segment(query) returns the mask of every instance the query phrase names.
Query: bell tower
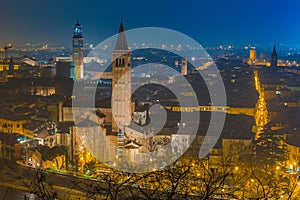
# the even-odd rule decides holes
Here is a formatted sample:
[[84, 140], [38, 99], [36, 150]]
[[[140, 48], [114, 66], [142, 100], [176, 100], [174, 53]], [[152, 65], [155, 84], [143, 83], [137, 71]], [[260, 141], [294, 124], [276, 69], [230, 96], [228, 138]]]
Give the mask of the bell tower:
[[276, 46], [274, 44], [274, 46], [271, 58], [271, 67], [277, 67], [278, 65], [278, 58], [276, 50]]
[[83, 48], [83, 38], [84, 40], [82, 33], [83, 27], [77, 22], [74, 26], [73, 32], [72, 43], [72, 54], [74, 65], [74, 79], [82, 79], [84, 74], [83, 69], [83, 59], [84, 55]]
[[[112, 88], [113, 96], [112, 101], [113, 115], [116, 117], [112, 119], [112, 132], [117, 133], [121, 131], [119, 130], [127, 126], [128, 126], [131, 120], [132, 105], [131, 102], [131, 53], [129, 49], [124, 31], [124, 26], [123, 21], [121, 21], [117, 41], [116, 46], [112, 53]], [[119, 119], [117, 123], [115, 119]]]

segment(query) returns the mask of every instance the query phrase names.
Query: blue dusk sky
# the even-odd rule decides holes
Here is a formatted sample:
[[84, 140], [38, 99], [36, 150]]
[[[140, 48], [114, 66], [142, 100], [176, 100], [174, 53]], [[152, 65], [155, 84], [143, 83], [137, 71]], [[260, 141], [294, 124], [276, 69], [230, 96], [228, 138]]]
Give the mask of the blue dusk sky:
[[0, 37], [0, 46], [7, 42], [11, 42], [18, 46], [28, 43], [44, 43], [70, 45], [73, 24], [75, 24], [77, 18], [84, 27], [84, 36], [87, 42], [96, 44], [117, 33], [120, 20], [123, 17], [126, 30], [141, 27], [162, 27], [172, 29], [183, 33], [193, 38], [201, 44], [206, 45], [229, 44], [237, 45], [252, 44], [270, 44], [275, 43], [279, 44], [300, 45], [300, 0], [294, 0], [209, 0], [205, 1], [201, 0], [149, 0], [124, 0], [120, 1], [110, 0], [106, 1], [102, 0], [46, 0], [1, 0], [0, 24], [1, 28]]

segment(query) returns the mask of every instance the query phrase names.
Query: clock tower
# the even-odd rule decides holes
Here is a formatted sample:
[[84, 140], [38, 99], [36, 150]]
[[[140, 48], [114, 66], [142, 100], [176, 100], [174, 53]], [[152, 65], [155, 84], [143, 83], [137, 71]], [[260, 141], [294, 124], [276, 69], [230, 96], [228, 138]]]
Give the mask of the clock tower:
[[84, 75], [83, 68], [83, 59], [84, 55], [83, 48], [83, 38], [84, 40], [82, 33], [83, 27], [77, 22], [74, 26], [73, 32], [72, 43], [72, 54], [74, 65], [74, 79], [82, 79]]

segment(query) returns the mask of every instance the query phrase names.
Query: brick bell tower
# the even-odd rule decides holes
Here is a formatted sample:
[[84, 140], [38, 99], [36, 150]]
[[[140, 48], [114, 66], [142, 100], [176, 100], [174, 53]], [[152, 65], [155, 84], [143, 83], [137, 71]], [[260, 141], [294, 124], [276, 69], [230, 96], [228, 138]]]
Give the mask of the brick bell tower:
[[[121, 21], [117, 41], [116, 46], [112, 53], [112, 90], [114, 98], [113, 97], [112, 104], [113, 110], [115, 117], [119, 119], [119, 123], [117, 123], [113, 117], [112, 122], [112, 132], [117, 134], [120, 130], [129, 125], [130, 121], [131, 121], [131, 117], [133, 106], [131, 102], [131, 52], [129, 49], [124, 31], [124, 26], [123, 21]], [[115, 88], [119, 88], [116, 91]], [[123, 79], [120, 81], [121, 77]]]

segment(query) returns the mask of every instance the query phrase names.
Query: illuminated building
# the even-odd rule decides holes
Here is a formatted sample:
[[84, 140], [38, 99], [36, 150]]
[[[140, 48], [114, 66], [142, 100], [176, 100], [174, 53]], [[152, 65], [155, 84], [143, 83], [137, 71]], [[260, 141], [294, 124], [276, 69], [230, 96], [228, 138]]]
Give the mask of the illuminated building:
[[140, 163], [141, 161], [140, 162], [141, 158], [137, 155], [139, 155], [139, 149], [140, 149], [142, 145], [135, 141], [131, 141], [133, 140], [130, 141], [126, 144], [125, 144], [124, 148], [130, 152], [128, 158], [129, 156], [128, 161], [130, 163]]
[[256, 49], [255, 48], [251, 48], [250, 51], [249, 60], [249, 64], [254, 64], [256, 61]]
[[131, 109], [129, 109], [131, 106], [131, 53], [128, 47], [126, 37], [124, 31], [124, 27], [123, 22], [121, 22], [118, 35], [116, 46], [112, 53], [112, 90], [113, 94], [112, 107], [115, 118], [119, 120], [118, 125], [115, 119], [112, 120], [112, 132], [117, 133], [122, 128], [129, 125], [130, 121], [131, 121], [130, 116]]
[[27, 137], [31, 137], [31, 139], [34, 135], [33, 132], [25, 128], [25, 125], [29, 123], [30, 121], [27, 117], [10, 115], [6, 114], [5, 116], [0, 117], [0, 131], [4, 133], [11, 134], [15, 133], [26, 136]]
[[[0, 71], [10, 70], [9, 69], [9, 62], [7, 62], [3, 60], [4, 61], [0, 62]], [[17, 63], [15, 63], [13, 64], [14, 70], [18, 70], [20, 67], [21, 66]]]
[[[24, 92], [28, 94], [39, 96], [50, 96], [56, 93], [55, 90], [55, 86], [54, 79], [48, 78], [40, 78], [36, 79], [28, 79], [25, 81], [23, 81], [22, 90]], [[16, 81], [16, 84], [21, 82], [22, 83], [21, 81]]]
[[277, 67], [278, 65], [278, 59], [276, 50], [276, 46], [274, 44], [274, 46], [271, 58], [271, 67]]
[[82, 26], [77, 22], [74, 26], [73, 36], [72, 41], [72, 48], [74, 67], [74, 79], [82, 79], [83, 77], [83, 56], [84, 58], [83, 43]]
[[252, 49], [250, 49], [250, 55], [249, 59], [255, 61], [256, 59], [256, 49], [254, 48]]
[[[45, 146], [40, 146], [38, 147], [30, 147], [25, 149], [25, 153], [24, 157], [25, 164], [37, 168], [43, 167], [43, 155], [44, 155], [49, 151], [49, 147]], [[53, 164], [52, 166], [49, 167], [53, 167]]]
[[286, 148], [288, 153], [287, 156], [287, 167], [290, 172], [300, 172], [300, 144], [299, 146], [300, 138], [298, 137], [291, 137], [286, 140]]
[[20, 66], [19, 64], [15, 63], [15, 60], [14, 62], [11, 56], [10, 59], [6, 58], [3, 59], [1, 63], [0, 61], [0, 72], [2, 72], [2, 74], [1, 81], [3, 82], [7, 82], [8, 80], [8, 78], [13, 78], [14, 76], [15, 70], [19, 70]]
[[39, 66], [39, 62], [35, 59], [25, 56], [24, 58], [19, 61], [23, 63], [24, 63], [31, 66]]
[[142, 126], [146, 125], [147, 119], [147, 109], [145, 108], [138, 108], [137, 110], [136, 108], [133, 114], [133, 121], [141, 126]]
[[184, 57], [181, 62], [181, 74], [184, 76], [186, 76], [188, 72], [187, 61]]

